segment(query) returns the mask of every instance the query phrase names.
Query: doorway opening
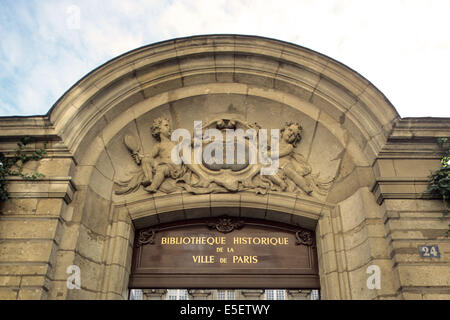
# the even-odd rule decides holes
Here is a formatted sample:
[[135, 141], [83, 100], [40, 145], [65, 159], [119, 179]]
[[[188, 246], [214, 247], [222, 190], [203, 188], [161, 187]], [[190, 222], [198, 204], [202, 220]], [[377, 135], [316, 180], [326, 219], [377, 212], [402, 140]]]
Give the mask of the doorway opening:
[[135, 236], [133, 258], [129, 284], [129, 299], [134, 300], [318, 300], [320, 296], [320, 286], [317, 253], [314, 231], [289, 224], [258, 219], [226, 216], [220, 216], [161, 224], [137, 230]]

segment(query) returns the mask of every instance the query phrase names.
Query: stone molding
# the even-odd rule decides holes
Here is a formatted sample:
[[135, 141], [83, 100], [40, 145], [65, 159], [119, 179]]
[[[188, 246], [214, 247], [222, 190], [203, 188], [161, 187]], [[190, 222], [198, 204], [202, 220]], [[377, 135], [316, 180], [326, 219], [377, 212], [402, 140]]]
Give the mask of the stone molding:
[[68, 205], [72, 202], [76, 188], [71, 177], [49, 177], [39, 178], [35, 180], [28, 180], [18, 177], [5, 177], [8, 182], [8, 191], [10, 195], [10, 198], [63, 198]]
[[320, 201], [305, 196], [287, 193], [271, 193], [264, 195], [257, 195], [252, 192], [242, 192], [226, 194], [193, 195], [187, 192], [180, 192], [169, 194], [156, 194], [152, 195], [144, 194], [114, 203], [115, 210], [124, 211], [129, 215], [136, 229], [172, 221], [189, 218], [197, 218], [226, 215], [259, 218], [287, 223], [300, 224], [306, 228], [314, 229], [320, 217], [334, 208], [333, 204]]
[[425, 192], [429, 182], [429, 178], [425, 177], [421, 178], [415, 177], [379, 177], [372, 188], [372, 192], [373, 192], [376, 198], [377, 203], [381, 205], [385, 199], [430, 199], [430, 195], [427, 195]]

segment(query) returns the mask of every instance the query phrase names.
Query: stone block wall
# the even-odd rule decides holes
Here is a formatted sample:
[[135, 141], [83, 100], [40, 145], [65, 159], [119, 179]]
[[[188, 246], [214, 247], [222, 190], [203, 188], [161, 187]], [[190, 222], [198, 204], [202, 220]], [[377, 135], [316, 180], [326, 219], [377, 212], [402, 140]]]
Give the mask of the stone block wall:
[[[378, 203], [382, 209], [386, 238], [388, 242], [388, 256], [392, 259], [390, 271], [395, 279], [395, 297], [401, 299], [450, 299], [450, 273], [449, 254], [450, 238], [446, 235], [450, 222], [450, 215], [445, 215], [445, 207], [442, 200], [433, 199], [426, 191], [430, 174], [440, 167], [440, 154], [436, 142], [436, 137], [443, 137], [450, 136], [450, 127], [447, 119], [421, 118], [412, 118], [399, 120], [373, 166], [375, 174], [377, 178], [372, 190]], [[437, 245], [440, 251], [440, 258], [427, 258], [421, 257], [418, 247], [424, 245]]]
[[[450, 217], [443, 215], [443, 208], [441, 200], [419, 200], [409, 199], [403, 200], [387, 199], [384, 204], [386, 210], [384, 218], [387, 237], [389, 244], [389, 253], [392, 259], [393, 266], [392, 271], [398, 279], [397, 294], [399, 298], [408, 299], [450, 299], [450, 239], [445, 234], [450, 223]], [[438, 245], [440, 253], [440, 258], [426, 258], [420, 256], [418, 245]]]
[[55, 267], [57, 254], [64, 239], [62, 235], [63, 227], [67, 218], [68, 205], [71, 201], [75, 189], [70, 180], [70, 173], [73, 167], [72, 161], [68, 158], [61, 158], [52, 159], [47, 158], [37, 162], [27, 164], [25, 171], [33, 169], [45, 174], [44, 178], [34, 181], [26, 181], [20, 178], [8, 178], [8, 184], [9, 200], [0, 203], [0, 299], [50, 299], [49, 293], [52, 291], [55, 278]]

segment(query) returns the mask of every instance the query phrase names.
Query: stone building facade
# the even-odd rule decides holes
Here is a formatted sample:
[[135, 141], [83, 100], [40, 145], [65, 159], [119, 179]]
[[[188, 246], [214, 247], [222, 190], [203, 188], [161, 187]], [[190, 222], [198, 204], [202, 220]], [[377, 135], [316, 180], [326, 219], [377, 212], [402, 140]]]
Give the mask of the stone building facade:
[[[176, 39], [142, 47], [113, 59], [89, 73], [66, 92], [45, 116], [0, 117], [0, 152], [13, 153], [18, 141], [27, 135], [32, 138], [31, 149], [45, 146], [47, 154], [42, 160], [27, 163], [26, 170], [36, 170], [45, 176], [33, 181], [12, 177], [7, 178], [10, 200], [0, 203], [0, 299], [128, 299], [135, 230], [154, 225], [197, 218], [220, 216], [255, 218], [297, 226], [315, 231], [321, 298], [326, 299], [450, 299], [450, 240], [445, 235], [450, 219], [444, 215], [444, 204], [424, 193], [430, 172], [440, 167], [440, 156], [435, 138], [450, 136], [450, 118], [401, 118], [385, 96], [359, 74], [331, 58], [293, 44], [257, 37], [233, 35], [214, 35]], [[152, 132], [152, 124], [159, 118], [166, 118], [171, 129], [184, 128], [193, 133], [195, 121], [201, 121], [205, 126], [280, 129], [286, 133], [293, 123], [300, 124], [297, 138], [286, 135], [284, 167], [278, 179], [261, 179], [257, 174], [259, 169], [233, 169], [216, 168], [213, 173], [200, 166], [183, 166], [182, 174], [171, 165], [151, 167], [155, 146], [163, 151], [166, 142]], [[80, 268], [81, 289], [69, 289], [67, 268], [74, 265]], [[369, 267], [376, 265], [380, 271], [380, 287], [368, 288]], [[418, 248], [422, 245], [437, 245], [440, 257], [422, 257]], [[187, 172], [193, 180], [179, 180]]]

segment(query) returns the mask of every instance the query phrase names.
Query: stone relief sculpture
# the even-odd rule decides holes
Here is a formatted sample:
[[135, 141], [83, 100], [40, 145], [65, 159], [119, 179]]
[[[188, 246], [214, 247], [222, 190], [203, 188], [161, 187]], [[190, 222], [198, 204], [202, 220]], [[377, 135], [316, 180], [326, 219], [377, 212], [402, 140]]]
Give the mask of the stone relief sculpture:
[[[127, 134], [124, 138], [124, 144], [129, 151], [132, 159], [140, 168], [136, 171], [131, 173], [128, 179], [121, 181], [116, 181], [116, 194], [120, 195], [137, 191], [141, 186], [149, 193], [159, 192], [170, 193], [183, 190], [197, 194], [228, 192], [233, 192], [249, 190], [264, 194], [270, 191], [290, 192], [312, 196], [316, 194], [325, 195], [331, 184], [333, 179], [323, 180], [319, 179], [319, 174], [313, 175], [311, 166], [301, 154], [296, 151], [296, 146], [301, 140], [302, 127], [297, 122], [289, 122], [280, 130], [279, 149], [278, 155], [268, 146], [267, 157], [273, 160], [278, 157], [279, 164], [278, 171], [272, 175], [260, 175], [261, 171], [268, 164], [252, 163], [248, 157], [250, 149], [254, 146], [246, 135], [244, 142], [237, 140], [228, 141], [224, 138], [222, 147], [224, 159], [227, 148], [231, 148], [245, 150], [246, 157], [238, 163], [209, 163], [203, 160], [199, 163], [184, 161], [178, 164], [172, 162], [171, 153], [177, 143], [171, 140], [171, 130], [169, 120], [164, 118], [155, 119], [151, 128], [151, 133], [156, 142], [149, 154], [143, 154], [135, 137]], [[235, 119], [216, 119], [205, 124], [201, 129], [205, 132], [209, 129], [217, 129], [224, 137], [227, 130], [240, 129], [244, 130], [253, 129], [258, 136], [260, 127], [257, 123], [251, 124], [247, 122]], [[202, 141], [203, 146], [207, 147], [212, 141]], [[192, 160], [194, 150], [191, 155]]]
[[268, 175], [269, 181], [270, 180], [283, 191], [295, 191], [296, 187], [301, 189], [305, 193], [310, 195], [314, 190], [319, 193], [326, 192], [328, 183], [319, 181], [317, 176], [312, 176], [312, 168], [306, 161], [302, 155], [295, 150], [296, 146], [300, 141], [302, 128], [298, 123], [292, 122], [288, 122], [282, 130], [281, 128], [281, 137], [279, 147], [279, 171], [274, 175]]
[[[132, 177], [128, 180], [115, 182], [119, 186], [115, 194], [123, 194], [135, 191], [142, 185], [146, 191], [152, 193], [157, 191], [166, 178], [170, 178], [176, 180], [181, 178], [186, 172], [186, 167], [182, 164], [174, 164], [171, 159], [171, 150], [176, 147], [176, 143], [170, 140], [171, 136], [171, 130], [169, 120], [165, 118], [156, 118], [151, 128], [151, 133], [157, 142], [153, 147], [149, 156], [147, 156], [141, 153], [137, 141], [133, 136], [127, 135], [124, 138], [124, 143], [130, 152], [132, 157], [136, 163], [141, 166], [141, 170], [132, 173]], [[172, 190], [166, 190], [167, 193]]]

